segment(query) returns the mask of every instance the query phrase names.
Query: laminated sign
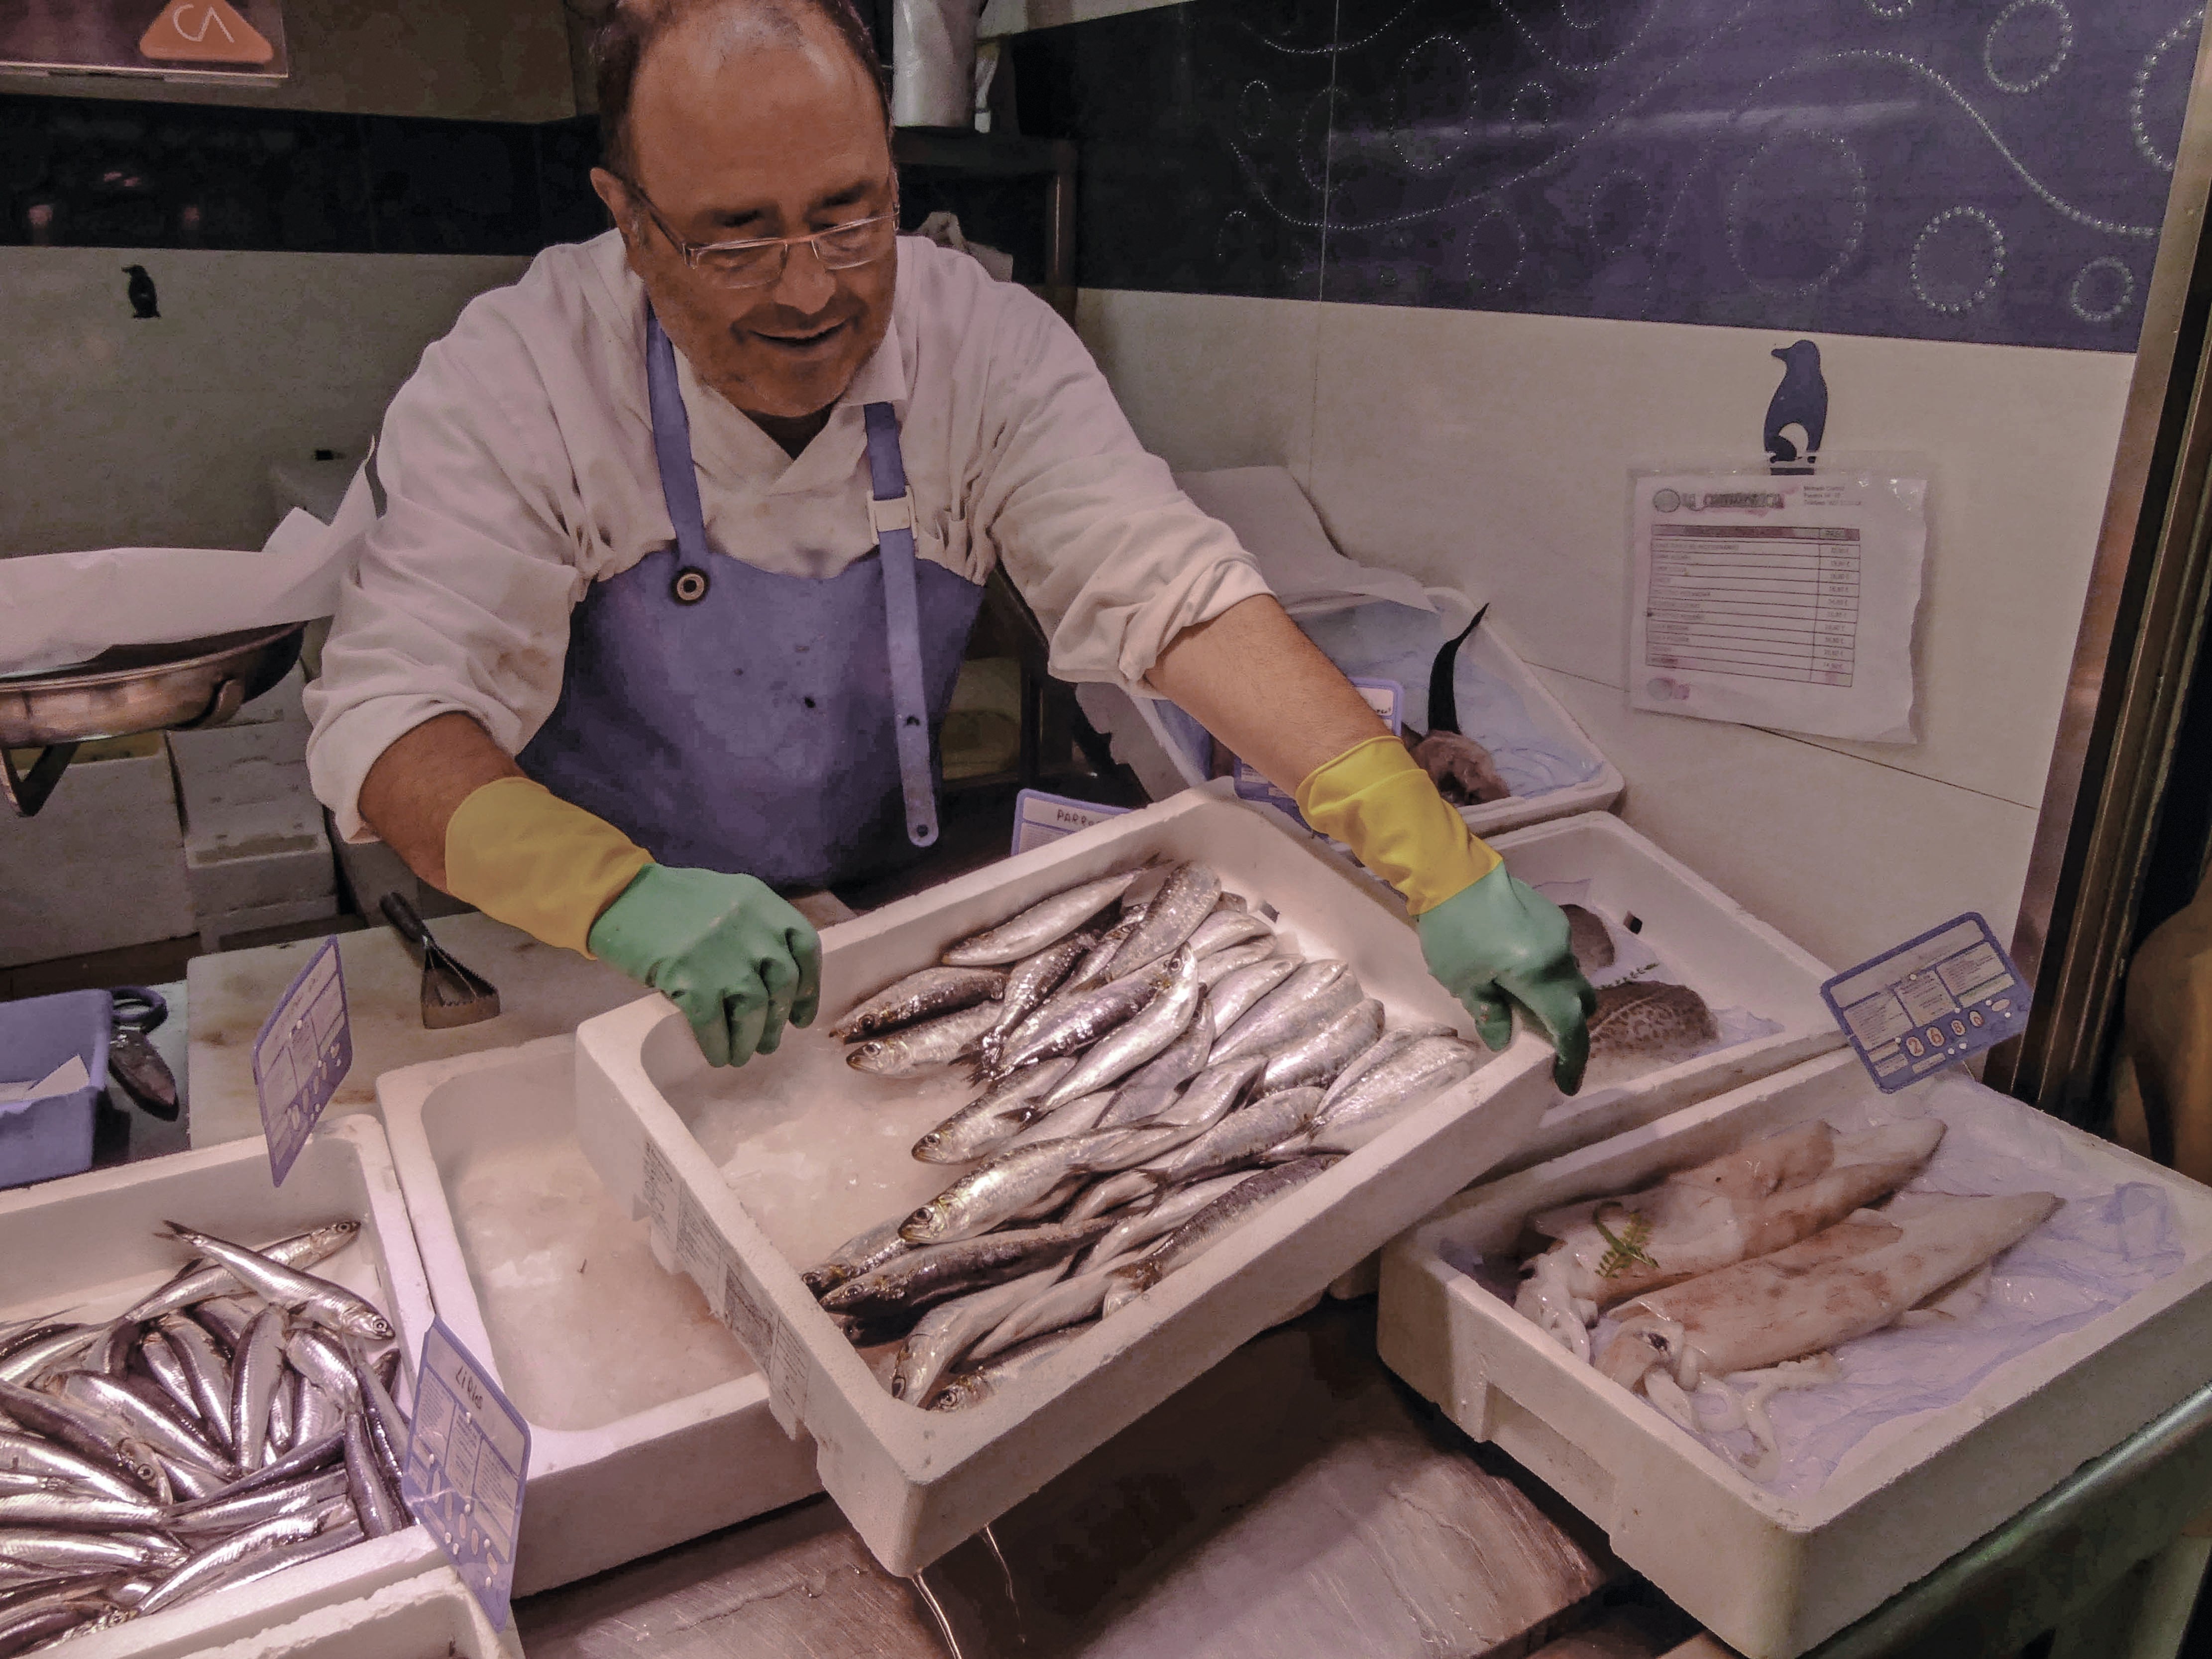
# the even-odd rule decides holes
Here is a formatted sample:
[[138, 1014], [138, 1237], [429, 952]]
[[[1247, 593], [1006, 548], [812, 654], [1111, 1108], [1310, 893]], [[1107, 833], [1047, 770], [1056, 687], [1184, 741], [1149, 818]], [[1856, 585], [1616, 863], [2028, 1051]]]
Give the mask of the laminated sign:
[[1890, 1093], [1990, 1048], [2025, 1029], [2031, 1005], [2031, 990], [1981, 915], [1968, 912], [1834, 978], [1822, 986], [1823, 999], [1879, 1087]]
[[280, 1186], [351, 1065], [352, 1051], [347, 1001], [337, 939], [330, 938], [283, 994], [260, 1030], [252, 1051], [252, 1072], [269, 1154], [273, 1184]]
[[1079, 800], [1027, 788], [1018, 791], [1012, 851], [1015, 855], [1043, 846], [1132, 809]]
[[530, 1445], [529, 1425], [479, 1363], [439, 1321], [426, 1337], [416, 1386], [413, 1418], [402, 1475], [402, 1498], [410, 1512], [430, 1531], [497, 1630], [508, 1623], [516, 1548]]
[[1866, 742], [1913, 742], [1913, 634], [1926, 546], [1925, 480], [1872, 466], [1824, 465], [1817, 473], [1644, 472], [1632, 477], [1632, 597], [1626, 682], [1631, 708]]

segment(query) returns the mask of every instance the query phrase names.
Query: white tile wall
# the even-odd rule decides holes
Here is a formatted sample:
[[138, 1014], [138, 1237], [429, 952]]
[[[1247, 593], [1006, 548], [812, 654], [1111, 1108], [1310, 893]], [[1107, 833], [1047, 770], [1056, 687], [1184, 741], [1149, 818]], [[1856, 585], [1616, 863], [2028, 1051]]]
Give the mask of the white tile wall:
[[1431, 310], [1099, 291], [1084, 295], [1079, 320], [1142, 438], [1178, 467], [1280, 462], [1297, 472], [1346, 551], [1490, 598], [1627, 777], [1629, 817], [1678, 855], [1824, 957], [1854, 962], [1950, 914], [1980, 908], [2004, 936], [2014, 915], [2133, 361], [2125, 356], [1819, 336], [1832, 399], [1826, 451], [1912, 451], [1929, 457], [1935, 478], [1917, 745], [1857, 745], [1626, 712], [1621, 693], [1626, 603], [1626, 487], [1631, 462], [1754, 456], [1786, 332]]
[[[123, 544], [258, 547], [275, 524], [266, 469], [278, 459], [306, 460], [319, 446], [360, 456], [392, 394], [473, 295], [516, 278], [528, 262], [520, 257], [313, 254], [0, 247], [0, 283], [8, 322], [0, 332], [0, 555]], [[161, 318], [135, 321], [125, 296], [124, 265], [144, 264], [158, 285]]]

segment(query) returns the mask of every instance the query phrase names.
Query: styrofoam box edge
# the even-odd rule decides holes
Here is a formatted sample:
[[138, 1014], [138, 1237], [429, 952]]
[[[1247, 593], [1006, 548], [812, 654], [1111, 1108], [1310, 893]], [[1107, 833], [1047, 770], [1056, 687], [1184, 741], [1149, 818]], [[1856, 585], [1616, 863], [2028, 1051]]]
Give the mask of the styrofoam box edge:
[[206, 1659], [524, 1659], [511, 1620], [504, 1632], [495, 1629], [457, 1571], [441, 1564], [364, 1595], [307, 1612], [299, 1617], [210, 1651], [199, 1650]]
[[[715, 1310], [763, 1364], [779, 1421], [812, 1432], [822, 1481], [880, 1562], [896, 1574], [915, 1572], [1318, 1291], [1331, 1279], [1519, 1142], [1547, 1093], [1548, 1048], [1526, 1034], [1474, 1078], [1416, 1111], [1346, 1163], [1281, 1200], [1246, 1228], [1045, 1363], [1029, 1387], [955, 1414], [927, 1413], [893, 1400], [746, 1212], [647, 1073], [647, 1047], [682, 1026], [673, 1006], [657, 996], [585, 1022], [577, 1033], [579, 1137], [611, 1189], [655, 1218]], [[1328, 916], [1331, 951], [1349, 957], [1372, 990], [1438, 1018], [1464, 1016], [1426, 975], [1410, 932], [1373, 896], [1217, 785], [1100, 824], [824, 932], [824, 1006], [863, 989], [858, 981], [831, 989], [848, 951], [867, 948], [874, 983], [930, 959], [942, 942], [1145, 852], [1207, 856], [1232, 880], [1278, 897], [1297, 878], [1305, 917]]]
[[[160, 1659], [204, 1651], [338, 1600], [350, 1598], [430, 1569], [444, 1559], [425, 1529], [417, 1525], [386, 1537], [368, 1541], [234, 1590], [219, 1591], [151, 1616], [71, 1640], [71, 1659]], [[367, 1201], [364, 1233], [373, 1232], [392, 1317], [410, 1359], [419, 1355], [433, 1317], [430, 1293], [384, 1132], [374, 1119], [356, 1114], [320, 1126], [302, 1152], [290, 1178], [296, 1180], [319, 1161], [343, 1158], [356, 1164]], [[191, 1188], [211, 1178], [250, 1183], [254, 1165], [267, 1182], [266, 1148], [258, 1138], [94, 1172], [0, 1194], [0, 1216], [127, 1203], [117, 1214], [152, 1227], [164, 1214], [191, 1221]], [[283, 1191], [270, 1188], [270, 1208], [277, 1211]], [[297, 1204], [285, 1204], [281, 1210], [297, 1216]]]
[[[515, 1582], [518, 1595], [566, 1583], [758, 1515], [817, 1491], [804, 1458], [796, 1458], [770, 1409], [766, 1376], [757, 1372], [586, 1430], [557, 1429], [531, 1422], [532, 1450]], [[434, 1303], [443, 1321], [499, 1380], [498, 1363], [425, 1121], [425, 1110], [434, 1097], [449, 1086], [556, 1061], [565, 1086], [574, 1081], [575, 1039], [556, 1035], [519, 1045], [395, 1069], [377, 1079], [378, 1098]]]
[[[1964, 1401], [1877, 1432], [1809, 1499], [1794, 1505], [1775, 1498], [1709, 1447], [1571, 1356], [1442, 1257], [1443, 1243], [1493, 1236], [1536, 1207], [1620, 1189], [1860, 1099], [1873, 1087], [1854, 1054], [1823, 1058], [1551, 1162], [1472, 1188], [1384, 1252], [1377, 1347], [1385, 1363], [1477, 1439], [1495, 1441], [1601, 1525], [1622, 1558], [1748, 1659], [1788, 1659], [1861, 1617], [2202, 1384], [2212, 1369], [2212, 1251], [2075, 1333], [2051, 1340], [1999, 1367]], [[2212, 1229], [2212, 1193], [2167, 1170], [2021, 1106], [2045, 1133], [2057, 1129], [2124, 1180], [2155, 1182], [2200, 1231]]]

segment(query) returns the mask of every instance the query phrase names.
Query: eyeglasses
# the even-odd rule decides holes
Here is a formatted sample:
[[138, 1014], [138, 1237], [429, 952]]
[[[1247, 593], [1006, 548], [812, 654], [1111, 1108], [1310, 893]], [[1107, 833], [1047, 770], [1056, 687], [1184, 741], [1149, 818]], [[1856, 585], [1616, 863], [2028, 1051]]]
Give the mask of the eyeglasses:
[[824, 270], [833, 271], [858, 268], [882, 258], [892, 251], [896, 234], [896, 211], [877, 215], [800, 236], [744, 240], [708, 244], [694, 244], [677, 234], [640, 185], [625, 178], [621, 181], [643, 206], [671, 244], [681, 252], [689, 266], [724, 288], [744, 289], [772, 286], [782, 277], [792, 248], [810, 246]]

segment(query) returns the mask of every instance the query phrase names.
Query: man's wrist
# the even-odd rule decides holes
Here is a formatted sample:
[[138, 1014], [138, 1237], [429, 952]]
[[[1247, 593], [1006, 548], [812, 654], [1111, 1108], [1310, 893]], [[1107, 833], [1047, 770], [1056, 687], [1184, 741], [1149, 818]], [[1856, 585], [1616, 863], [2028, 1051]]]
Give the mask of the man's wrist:
[[1301, 812], [1315, 829], [1346, 843], [1366, 867], [1401, 892], [1415, 917], [1434, 908], [1499, 867], [1499, 854], [1469, 831], [1457, 811], [1442, 799], [1431, 779], [1395, 737], [1382, 736], [1364, 740], [1308, 775], [1296, 793]]

